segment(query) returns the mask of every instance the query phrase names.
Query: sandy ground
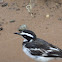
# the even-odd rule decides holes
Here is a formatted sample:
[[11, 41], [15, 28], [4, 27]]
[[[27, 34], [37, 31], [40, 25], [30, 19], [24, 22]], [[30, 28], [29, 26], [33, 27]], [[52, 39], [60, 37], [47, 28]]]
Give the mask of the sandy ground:
[[[53, 43], [52, 44], [57, 46], [62, 49], [62, 2], [61, 0], [57, 1], [59, 0], [48, 0], [46, 3], [45, 0], [38, 0], [36, 4], [36, 5], [32, 11], [35, 16], [36, 17], [31, 17], [26, 8], [25, 7], [29, 2], [29, 0], [17, 0], [14, 2], [18, 4], [13, 4], [14, 0], [13, 1], [7, 0], [4, 1], [5, 4], [5, 2], [9, 4], [8, 5], [4, 7], [3, 8], [1, 3], [0, 6], [0, 27], [1, 27], [4, 29], [0, 31], [0, 62], [36, 62], [30, 58], [23, 53], [22, 48], [22, 43], [23, 39], [19, 36], [15, 35], [14, 32], [17, 32], [20, 25], [25, 24], [29, 27], [27, 28], [35, 32], [37, 36], [38, 37], [43, 39], [49, 42], [49, 43]], [[49, 61], [52, 62], [62, 62], [62, 60], [52, 60], [54, 61]], [[14, 22], [9, 22], [13, 20], [14, 20], [16, 21]], [[46, 17], [46, 15], [49, 15], [49, 17]]]

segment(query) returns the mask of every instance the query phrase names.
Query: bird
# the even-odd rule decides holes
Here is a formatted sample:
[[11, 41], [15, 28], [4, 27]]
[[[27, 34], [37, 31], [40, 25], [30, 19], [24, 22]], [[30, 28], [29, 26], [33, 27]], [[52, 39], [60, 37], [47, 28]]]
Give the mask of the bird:
[[22, 36], [23, 39], [24, 37], [24, 40], [22, 44], [22, 48], [25, 54], [36, 61], [41, 62], [49, 62], [51, 60], [58, 58], [62, 58], [62, 49], [58, 48], [57, 46], [53, 45], [42, 39], [38, 38], [34, 32], [30, 30], [24, 29], [26, 30], [24, 30], [14, 33], [15, 34]]

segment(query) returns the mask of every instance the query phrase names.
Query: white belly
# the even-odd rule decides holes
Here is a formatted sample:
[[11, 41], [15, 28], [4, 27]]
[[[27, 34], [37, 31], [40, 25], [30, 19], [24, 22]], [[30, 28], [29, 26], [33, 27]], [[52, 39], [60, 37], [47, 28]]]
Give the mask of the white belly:
[[23, 50], [25, 54], [29, 56], [31, 58], [37, 61], [42, 62], [46, 62], [53, 59], [54, 58], [48, 58], [40, 56], [35, 56], [30, 54], [30, 51], [27, 47], [26, 49], [23, 45]]
[[27, 47], [26, 49], [23, 45], [23, 50], [25, 54], [34, 59], [36, 57], [30, 54], [30, 51]]

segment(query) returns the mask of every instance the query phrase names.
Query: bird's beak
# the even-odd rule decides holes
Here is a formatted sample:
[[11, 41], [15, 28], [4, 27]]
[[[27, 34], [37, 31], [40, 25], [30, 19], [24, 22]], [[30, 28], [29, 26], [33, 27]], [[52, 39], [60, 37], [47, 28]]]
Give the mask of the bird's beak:
[[22, 35], [19, 33], [15, 33], [13, 34]]

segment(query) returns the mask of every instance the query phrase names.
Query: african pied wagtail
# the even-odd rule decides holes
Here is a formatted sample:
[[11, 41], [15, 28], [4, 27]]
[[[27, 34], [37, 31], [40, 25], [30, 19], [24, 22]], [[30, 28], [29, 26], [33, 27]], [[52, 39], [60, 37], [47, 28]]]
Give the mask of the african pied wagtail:
[[23, 50], [26, 54], [27, 55], [33, 59], [34, 59], [40, 62], [48, 62], [50, 60], [57, 58], [62, 58], [62, 50], [59, 48], [43, 40], [36, 37], [35, 33], [29, 30], [23, 30], [21, 31], [19, 32], [21, 33], [14, 33], [20, 35], [24, 38], [24, 40], [22, 46], [23, 46]]

